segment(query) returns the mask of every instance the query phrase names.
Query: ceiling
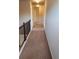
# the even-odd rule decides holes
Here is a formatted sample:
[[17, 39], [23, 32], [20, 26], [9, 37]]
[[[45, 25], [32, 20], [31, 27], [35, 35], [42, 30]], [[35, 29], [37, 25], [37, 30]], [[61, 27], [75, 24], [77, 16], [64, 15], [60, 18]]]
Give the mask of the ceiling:
[[[19, 0], [19, 2], [21, 5], [24, 5], [24, 6], [22, 6], [22, 8], [21, 9], [24, 9], [24, 11], [31, 7], [27, 4], [30, 3], [30, 0]], [[55, 2], [57, 2], [58, 0], [47, 0], [47, 11], [50, 10], [52, 6], [55, 4]], [[28, 7], [26, 8], [26, 5], [28, 5]], [[23, 2], [22, 4], [20, 2]], [[44, 1], [44, 0], [41, 0]], [[43, 3], [40, 3], [43, 4]], [[34, 1], [34, 0], [33, 1]], [[24, 3], [25, 2], [25, 3]], [[23, 3], [24, 3], [24, 4]], [[35, 4], [35, 3], [34, 4]], [[24, 5], [25, 4], [25, 5]], [[24, 7], [25, 6], [25, 7]], [[23, 8], [24, 7], [24, 8]]]

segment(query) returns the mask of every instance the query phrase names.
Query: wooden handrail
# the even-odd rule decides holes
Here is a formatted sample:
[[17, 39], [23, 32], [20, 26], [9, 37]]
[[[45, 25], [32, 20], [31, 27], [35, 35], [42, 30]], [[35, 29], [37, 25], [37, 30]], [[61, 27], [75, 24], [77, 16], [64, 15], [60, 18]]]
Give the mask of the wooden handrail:
[[[29, 21], [25, 23], [26, 22], [22, 22], [26, 24], [32, 20], [29, 20]], [[24, 26], [22, 25], [18, 28], [20, 29]]]
[[32, 20], [29, 20], [29, 21], [25, 23], [24, 21], [23, 24], [23, 25], [19, 27], [19, 31], [21, 35], [22, 33], [24, 36], [24, 41], [23, 41], [21, 46], [22, 46], [26, 39], [28, 34], [29, 34], [30, 30], [30, 21]]

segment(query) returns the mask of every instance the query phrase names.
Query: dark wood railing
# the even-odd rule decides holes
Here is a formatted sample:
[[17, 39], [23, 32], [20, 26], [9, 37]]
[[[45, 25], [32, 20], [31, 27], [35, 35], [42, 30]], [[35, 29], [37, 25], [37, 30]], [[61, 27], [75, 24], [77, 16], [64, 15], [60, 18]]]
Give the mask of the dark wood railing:
[[25, 35], [27, 35], [26, 32], [26, 25], [27, 24], [23, 23], [24, 35], [24, 41], [25, 41], [27, 36]]
[[30, 21], [32, 20], [29, 20], [29, 21], [25, 23], [25, 21], [22, 26], [19, 27], [19, 34], [23, 34], [24, 36], [24, 40], [21, 46], [19, 47], [21, 48], [28, 35], [30, 31]]

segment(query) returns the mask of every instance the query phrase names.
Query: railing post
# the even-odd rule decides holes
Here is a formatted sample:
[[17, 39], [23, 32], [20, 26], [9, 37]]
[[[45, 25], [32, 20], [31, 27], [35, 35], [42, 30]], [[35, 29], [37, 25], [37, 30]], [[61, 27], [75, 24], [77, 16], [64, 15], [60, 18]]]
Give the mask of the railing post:
[[26, 39], [26, 34], [25, 23], [23, 23], [23, 27], [24, 33], [24, 42]]

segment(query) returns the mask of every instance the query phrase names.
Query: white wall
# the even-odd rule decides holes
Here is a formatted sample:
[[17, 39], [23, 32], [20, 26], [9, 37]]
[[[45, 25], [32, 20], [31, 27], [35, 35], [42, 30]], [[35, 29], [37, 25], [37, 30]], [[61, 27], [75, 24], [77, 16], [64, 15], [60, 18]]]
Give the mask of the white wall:
[[54, 4], [52, 7], [52, 4], [49, 10], [47, 10], [46, 21], [45, 26], [45, 30], [48, 42], [49, 46], [52, 56], [53, 59], [59, 59], [59, 9], [57, 4]]
[[23, 25], [23, 22], [25, 22], [25, 23], [31, 19], [29, 15], [22, 15], [24, 16], [20, 16], [19, 19], [19, 26]]

